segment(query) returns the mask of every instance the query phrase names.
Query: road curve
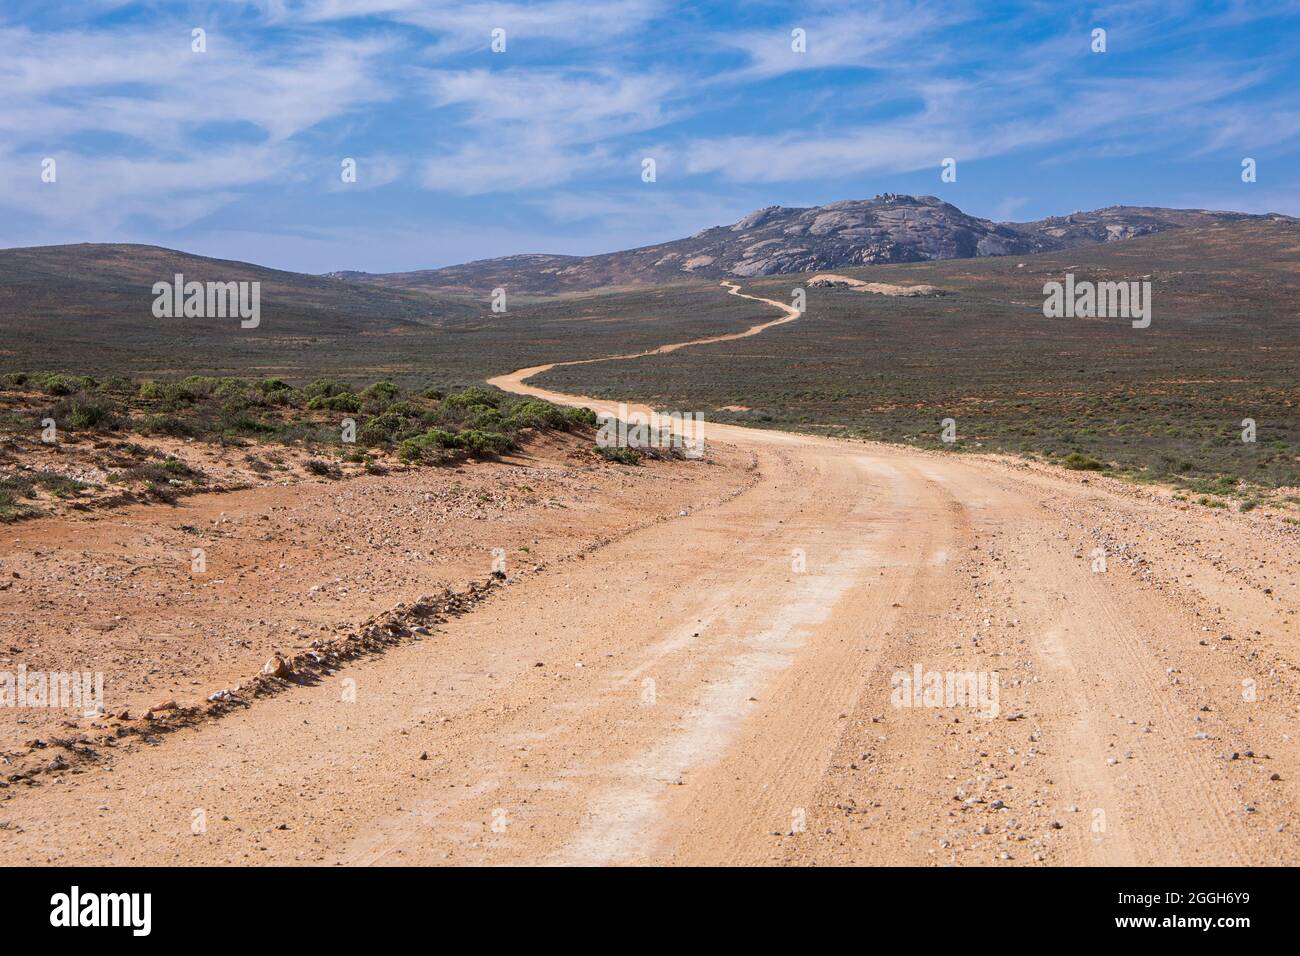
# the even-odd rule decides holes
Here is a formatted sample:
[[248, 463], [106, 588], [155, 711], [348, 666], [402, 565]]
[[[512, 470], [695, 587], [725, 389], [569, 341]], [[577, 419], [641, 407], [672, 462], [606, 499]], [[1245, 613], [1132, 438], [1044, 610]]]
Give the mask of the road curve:
[[[746, 338], [760, 334], [770, 328], [798, 320], [803, 314], [792, 306], [778, 301], [743, 293], [739, 284], [725, 281], [720, 284], [732, 295], [769, 305], [781, 311], [779, 318], [756, 324], [742, 331], [667, 344], [639, 352], [619, 354], [598, 358], [550, 363], [529, 367], [488, 379], [488, 383], [508, 392], [546, 400], [558, 405], [590, 407], [599, 414], [617, 414], [621, 402], [559, 392], [527, 384], [528, 379], [556, 368], [638, 358], [671, 353], [681, 349]], [[706, 425], [706, 439], [725, 436], [742, 443], [763, 442], [796, 443], [800, 440], [782, 432], [763, 431], [716, 423]], [[661, 418], [654, 409], [638, 403], [622, 403], [626, 411], [644, 416], [652, 427], [671, 429], [675, 423], [670, 418]]]

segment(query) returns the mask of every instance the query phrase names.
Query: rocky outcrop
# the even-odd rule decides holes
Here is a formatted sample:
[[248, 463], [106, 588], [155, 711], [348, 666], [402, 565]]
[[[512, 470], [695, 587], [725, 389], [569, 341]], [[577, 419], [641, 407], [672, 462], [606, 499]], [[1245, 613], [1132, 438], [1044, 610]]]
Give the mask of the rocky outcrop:
[[770, 206], [752, 212], [733, 224], [705, 229], [688, 238], [632, 250], [587, 257], [524, 255], [476, 262], [435, 270], [374, 276], [355, 273], [334, 273], [335, 278], [409, 288], [482, 294], [500, 286], [516, 293], [547, 293], [677, 282], [695, 278], [752, 277], [891, 263], [1037, 253], [1142, 236], [1170, 229], [1255, 217], [1234, 213], [1118, 206], [1024, 223], [999, 223], [969, 215], [936, 197], [886, 193], [869, 200], [848, 200], [810, 208]]

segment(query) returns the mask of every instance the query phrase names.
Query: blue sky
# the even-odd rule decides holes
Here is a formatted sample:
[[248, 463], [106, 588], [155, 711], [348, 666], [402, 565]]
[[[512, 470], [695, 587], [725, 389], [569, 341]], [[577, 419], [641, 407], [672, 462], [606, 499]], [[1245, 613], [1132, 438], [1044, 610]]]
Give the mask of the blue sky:
[[[1121, 203], [1300, 213], [1300, 3], [963, 3], [680, 3], [640, 0], [465, 3], [409, 0], [290, 0], [130, 3], [5, 0], [0, 18], [0, 246], [119, 241], [144, 242], [304, 271], [416, 269], [521, 252], [595, 253], [677, 238], [767, 205], [809, 205], [894, 191], [937, 195], [976, 215], [1022, 220]], [[1258, 182], [1241, 182], [1242, 157], [1258, 161]], [[356, 184], [339, 180], [345, 156], [359, 164]], [[956, 183], [940, 182], [943, 158], [958, 160]], [[57, 162], [57, 182], [40, 181], [45, 157]], [[206, 30], [206, 53], [191, 51], [193, 28]], [[1106, 29], [1106, 53], [1089, 49], [1096, 27]], [[641, 181], [645, 157], [655, 158], [657, 182]], [[806, 32], [806, 53], [790, 48], [795, 28]], [[505, 52], [491, 50], [492, 30], [505, 30]]]

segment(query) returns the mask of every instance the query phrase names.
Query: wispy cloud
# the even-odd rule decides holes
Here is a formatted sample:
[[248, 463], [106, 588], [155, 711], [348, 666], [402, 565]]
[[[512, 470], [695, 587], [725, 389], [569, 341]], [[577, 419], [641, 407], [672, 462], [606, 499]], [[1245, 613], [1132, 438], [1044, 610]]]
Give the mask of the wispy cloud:
[[[961, 5], [933, 6], [909, 3], [874, 6], [852, 5], [848, 11], [801, 16], [793, 12], [782, 28], [719, 33], [718, 40], [745, 53], [747, 63], [726, 78], [730, 81], [775, 77], [790, 72], [852, 67], [891, 71], [904, 63], [910, 68], [924, 60], [932, 60], [947, 43], [935, 35], [938, 27], [954, 27], [970, 15], [959, 11]], [[796, 39], [795, 30], [803, 34]]]

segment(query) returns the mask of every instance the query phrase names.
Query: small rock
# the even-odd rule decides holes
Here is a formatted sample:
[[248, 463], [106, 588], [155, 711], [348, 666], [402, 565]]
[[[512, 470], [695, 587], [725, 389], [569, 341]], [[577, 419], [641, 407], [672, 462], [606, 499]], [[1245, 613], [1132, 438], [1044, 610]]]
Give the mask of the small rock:
[[281, 678], [287, 678], [291, 673], [291, 669], [287, 660], [281, 654], [277, 653], [263, 665], [262, 672], [265, 675]]

